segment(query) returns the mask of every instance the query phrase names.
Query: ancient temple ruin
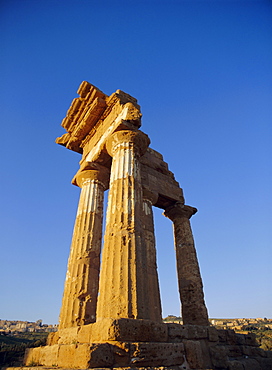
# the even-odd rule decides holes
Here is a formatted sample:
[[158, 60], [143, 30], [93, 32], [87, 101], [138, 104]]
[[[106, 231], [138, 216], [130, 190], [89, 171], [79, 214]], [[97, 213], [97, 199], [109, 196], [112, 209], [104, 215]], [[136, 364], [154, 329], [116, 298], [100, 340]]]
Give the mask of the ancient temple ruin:
[[[258, 350], [253, 336], [238, 337], [233, 331], [220, 332], [210, 325], [204, 299], [202, 282], [190, 222], [191, 217], [198, 210], [185, 204], [182, 190], [161, 154], [150, 148], [150, 139], [141, 129], [141, 111], [136, 99], [119, 90], [108, 96], [86, 81], [79, 86], [78, 95], [73, 101], [61, 125], [67, 132], [55, 142], [81, 154], [80, 168], [72, 180], [73, 184], [81, 188], [80, 198], [76, 217], [60, 315], [58, 332], [50, 334], [47, 346], [27, 350], [25, 358], [26, 365], [35, 363], [50, 367], [55, 366], [68, 368], [126, 368], [165, 367], [171, 369], [176, 365], [181, 369], [241, 369], [233, 366], [237, 363], [235, 351], [241, 353], [241, 365]], [[182, 311], [183, 325], [162, 323], [161, 303], [157, 270], [153, 215], [152, 206], [163, 209], [163, 214], [173, 222], [178, 282]], [[106, 226], [102, 236], [102, 225], [104, 202], [104, 192], [109, 189], [106, 209]], [[101, 260], [102, 239], [104, 240]]]

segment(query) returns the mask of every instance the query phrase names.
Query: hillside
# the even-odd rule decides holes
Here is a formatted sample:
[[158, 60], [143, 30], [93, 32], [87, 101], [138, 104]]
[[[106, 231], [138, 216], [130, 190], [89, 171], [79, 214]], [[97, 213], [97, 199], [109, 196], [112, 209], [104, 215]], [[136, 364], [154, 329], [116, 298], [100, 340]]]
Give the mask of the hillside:
[[48, 333], [21, 333], [13, 335], [8, 335], [0, 334], [0, 365], [3, 366], [3, 365], [18, 366], [22, 364], [24, 353], [26, 348], [31, 347], [37, 347], [45, 344]]

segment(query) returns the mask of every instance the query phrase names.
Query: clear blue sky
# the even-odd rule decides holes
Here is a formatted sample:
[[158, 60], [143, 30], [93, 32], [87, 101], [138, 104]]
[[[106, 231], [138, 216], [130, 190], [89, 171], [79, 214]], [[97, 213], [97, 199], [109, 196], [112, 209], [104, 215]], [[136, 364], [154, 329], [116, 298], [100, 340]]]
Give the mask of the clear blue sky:
[[[61, 301], [72, 232], [80, 189], [69, 183], [78, 169], [80, 155], [55, 144], [54, 139], [65, 132], [60, 125], [81, 82], [86, 79], [108, 94], [120, 89], [137, 98], [143, 113], [142, 130], [150, 136], [152, 148], [161, 152], [184, 192], [187, 204], [198, 208], [199, 212], [191, 219], [204, 285], [206, 301], [210, 317], [272, 317], [271, 278], [272, 202], [271, 144], [272, 90], [272, 3], [268, 1], [136, 1], [49, 0], [29, 1], [2, 0], [0, 5], [1, 83], [1, 193], [0, 220], [1, 224], [0, 285], [0, 318], [35, 321], [41, 318], [46, 323], [57, 323]], [[180, 314], [176, 278], [174, 248], [171, 222], [161, 215], [161, 210], [155, 210], [159, 271], [164, 316]]]

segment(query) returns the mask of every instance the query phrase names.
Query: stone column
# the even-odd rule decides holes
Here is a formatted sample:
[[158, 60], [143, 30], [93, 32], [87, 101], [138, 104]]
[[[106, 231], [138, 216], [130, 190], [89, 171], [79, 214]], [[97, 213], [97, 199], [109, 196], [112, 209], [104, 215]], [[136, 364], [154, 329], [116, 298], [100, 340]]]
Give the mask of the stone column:
[[142, 223], [147, 253], [147, 279], [148, 291], [149, 305], [152, 309], [150, 311], [150, 319], [157, 322], [162, 322], [162, 314], [160, 294], [158, 277], [157, 266], [156, 249], [154, 229], [154, 223], [152, 206], [157, 202], [158, 194], [151, 191], [149, 189], [143, 188], [143, 208]]
[[108, 139], [106, 146], [108, 153], [113, 157], [112, 161], [107, 213], [99, 288], [97, 315], [97, 320], [108, 318], [122, 318], [149, 319], [148, 293], [146, 281], [147, 268], [146, 261], [146, 249], [141, 226], [142, 204], [142, 190], [139, 157], [144, 154], [150, 142], [149, 137], [140, 131], [123, 130], [116, 132]]
[[59, 322], [59, 329], [87, 324], [95, 322], [99, 279], [102, 230], [103, 207], [104, 191], [108, 185], [108, 171], [101, 166], [100, 170], [85, 170], [79, 173], [76, 177], [77, 184], [82, 188], [77, 212], [68, 265]]
[[182, 316], [184, 324], [203, 325], [209, 325], [207, 310], [204, 299], [203, 286], [198, 262], [191, 228], [189, 218], [198, 211], [196, 210], [198, 209], [177, 203], [175, 205], [170, 207], [165, 210], [164, 215], [173, 221], [174, 227], [174, 232], [178, 280], [179, 290], [182, 307]]

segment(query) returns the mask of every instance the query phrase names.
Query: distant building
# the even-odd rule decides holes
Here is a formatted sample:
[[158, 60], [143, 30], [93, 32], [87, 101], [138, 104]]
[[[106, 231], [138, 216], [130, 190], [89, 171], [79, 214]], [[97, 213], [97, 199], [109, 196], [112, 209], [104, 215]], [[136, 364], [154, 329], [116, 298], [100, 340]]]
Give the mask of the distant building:
[[14, 321], [4, 320], [0, 319], [0, 333], [8, 334], [12, 335], [17, 333], [28, 332], [52, 332], [57, 331], [58, 326], [54, 325], [42, 324], [42, 320], [41, 319], [36, 321], [37, 322], [19, 321]]

